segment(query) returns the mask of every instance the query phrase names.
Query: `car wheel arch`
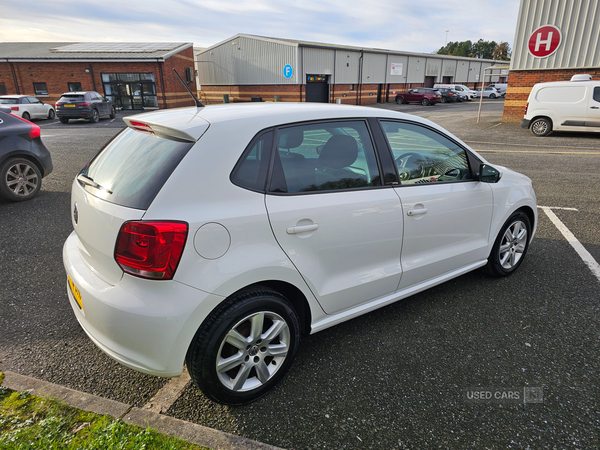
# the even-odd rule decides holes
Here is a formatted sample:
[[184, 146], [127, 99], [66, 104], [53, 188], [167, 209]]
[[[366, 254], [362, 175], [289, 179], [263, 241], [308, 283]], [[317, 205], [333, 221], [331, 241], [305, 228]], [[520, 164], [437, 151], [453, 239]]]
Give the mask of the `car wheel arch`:
[[247, 291], [258, 290], [265, 288], [275, 291], [284, 296], [293, 306], [298, 316], [302, 335], [308, 335], [311, 331], [312, 316], [310, 304], [305, 294], [299, 288], [289, 281], [277, 280], [265, 280], [258, 281], [240, 288], [225, 297], [222, 303], [229, 301], [229, 299]]
[[545, 119], [549, 121], [551, 126], [552, 126], [552, 129], [554, 129], [554, 122], [555, 122], [552, 117], [548, 116], [550, 115], [538, 114], [540, 115], [537, 115], [531, 119], [530, 124], [539, 119]]
[[42, 178], [46, 176], [43, 166], [39, 160], [34, 156], [29, 153], [23, 153], [19, 151], [15, 151], [4, 154], [0, 160], [0, 165], [5, 164], [3, 163], [9, 159], [15, 158], [19, 158], [28, 160], [35, 165], [42, 175]]

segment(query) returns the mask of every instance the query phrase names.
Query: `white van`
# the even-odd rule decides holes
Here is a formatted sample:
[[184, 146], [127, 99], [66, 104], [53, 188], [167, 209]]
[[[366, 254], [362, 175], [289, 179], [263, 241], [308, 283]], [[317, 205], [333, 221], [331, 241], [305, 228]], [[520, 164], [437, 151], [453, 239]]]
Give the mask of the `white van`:
[[432, 87], [435, 89], [442, 88], [446, 88], [455, 90], [462, 94], [466, 95], [467, 99], [470, 100], [477, 98], [477, 92], [471, 89], [464, 85], [458, 84], [436, 84]]
[[590, 74], [580, 74], [572, 76], [571, 81], [548, 82], [535, 84], [530, 93], [524, 117], [521, 123], [521, 127], [530, 129], [535, 136], [547, 136], [552, 130], [565, 131], [600, 132], [600, 80], [593, 80]]

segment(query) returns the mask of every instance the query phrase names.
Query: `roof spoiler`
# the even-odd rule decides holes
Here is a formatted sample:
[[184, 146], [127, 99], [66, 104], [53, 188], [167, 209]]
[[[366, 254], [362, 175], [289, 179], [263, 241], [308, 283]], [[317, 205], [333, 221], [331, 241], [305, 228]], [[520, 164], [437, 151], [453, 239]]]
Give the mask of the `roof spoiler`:
[[187, 90], [194, 100], [198, 108], [206, 106], [204, 104], [199, 101], [189, 88], [187, 84], [178, 73], [174, 67], [173, 70], [184, 86], [186, 90]]

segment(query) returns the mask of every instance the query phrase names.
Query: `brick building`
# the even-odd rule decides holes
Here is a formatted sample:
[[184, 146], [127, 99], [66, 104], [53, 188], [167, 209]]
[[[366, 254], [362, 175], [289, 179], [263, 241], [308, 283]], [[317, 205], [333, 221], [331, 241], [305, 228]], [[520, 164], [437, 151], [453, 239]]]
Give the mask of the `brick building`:
[[193, 48], [192, 43], [53, 43], [0, 43], [0, 94], [19, 94], [32, 95], [47, 103], [53, 104], [66, 91], [97, 91], [113, 101], [117, 107], [124, 109], [158, 109], [194, 105], [193, 101], [174, 73], [173, 68], [186, 80], [191, 90], [196, 91]]
[[518, 124], [523, 118], [528, 97], [534, 84], [553, 81], [569, 81], [574, 74], [591, 74], [593, 79], [600, 79], [600, 2], [596, 0], [579, 0], [575, 1], [553, 0], [521, 0], [514, 42], [509, 74], [503, 121]]
[[200, 87], [199, 96], [205, 104], [222, 103], [225, 99], [232, 102], [256, 99], [304, 102], [308, 101], [355, 104], [369, 104], [393, 101], [396, 91], [400, 92], [413, 87], [432, 87], [436, 83], [448, 83], [463, 84], [473, 88], [480, 86], [485, 73], [486, 82], [506, 82], [505, 75], [489, 70], [484, 73], [485, 69], [499, 62], [492, 60], [355, 47], [250, 35], [239, 34], [197, 53], [196, 62]]

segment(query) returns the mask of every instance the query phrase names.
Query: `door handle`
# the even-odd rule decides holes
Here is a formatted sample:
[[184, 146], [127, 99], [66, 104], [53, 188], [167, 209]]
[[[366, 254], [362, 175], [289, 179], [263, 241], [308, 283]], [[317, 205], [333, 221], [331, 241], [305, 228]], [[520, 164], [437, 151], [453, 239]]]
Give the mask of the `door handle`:
[[416, 216], [425, 214], [429, 211], [428, 210], [427, 208], [420, 208], [422, 209], [410, 210], [407, 213], [408, 216]]
[[310, 232], [317, 230], [319, 226], [315, 222], [315, 224], [300, 226], [295, 226], [287, 228], [286, 232], [291, 235], [293, 234], [297, 234], [301, 233]]
[[600, 107], [594, 106], [592, 106], [591, 109], [600, 109]]

